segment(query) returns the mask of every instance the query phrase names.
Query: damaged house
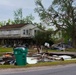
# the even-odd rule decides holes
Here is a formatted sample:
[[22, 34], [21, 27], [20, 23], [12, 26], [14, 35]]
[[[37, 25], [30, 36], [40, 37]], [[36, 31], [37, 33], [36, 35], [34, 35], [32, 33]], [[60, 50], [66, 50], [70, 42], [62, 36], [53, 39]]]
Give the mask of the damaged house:
[[27, 23], [25, 24], [19, 24], [7, 25], [0, 27], [0, 45], [10, 46], [19, 45], [19, 44], [22, 45], [27, 43], [28, 44], [34, 43], [33, 42], [33, 38], [35, 35], [35, 34], [39, 29], [36, 25]]

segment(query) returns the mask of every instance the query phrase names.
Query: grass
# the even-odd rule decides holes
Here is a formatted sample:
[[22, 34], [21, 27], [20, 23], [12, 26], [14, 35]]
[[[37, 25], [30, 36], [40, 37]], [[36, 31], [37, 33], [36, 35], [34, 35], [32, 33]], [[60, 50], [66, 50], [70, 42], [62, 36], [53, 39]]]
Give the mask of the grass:
[[66, 49], [66, 51], [72, 52], [76, 52], [76, 49], [74, 48], [70, 48], [72, 49]]
[[13, 48], [4, 48], [0, 47], [0, 53], [7, 52], [12, 52], [13, 50]]
[[[0, 53], [9, 52], [13, 52], [13, 48], [6, 48], [0, 47]], [[49, 49], [45, 50], [47, 49], [43, 49], [44, 53], [45, 52], [48, 50], [48, 52], [63, 52], [63, 51], [57, 50], [53, 50]], [[72, 48], [70, 49], [66, 49], [65, 51], [68, 52], [76, 52], [76, 49]], [[29, 49], [29, 51], [34, 52], [38, 52], [34, 50], [32, 50], [34, 49]]]
[[[69, 48], [64, 51], [66, 52], [76, 52], [76, 49], [72, 48], [69, 49]], [[48, 49], [48, 52], [65, 52], [61, 50], [56, 50]], [[45, 49], [45, 51], [46, 51], [46, 50]]]
[[39, 67], [44, 66], [50, 66], [63, 65], [76, 63], [76, 60], [67, 60], [65, 61], [61, 61], [49, 62], [42, 62], [35, 64], [29, 65], [29, 64], [26, 66], [31, 67], [37, 67], [41, 66]]
[[61, 61], [49, 62], [40, 62], [36, 64], [29, 64], [22, 66], [9, 65], [0, 65], [1, 70], [2, 69], [11, 68], [23, 68], [32, 67], [36, 67], [49, 66], [54, 66], [61, 65], [72, 64], [76, 64], [76, 60], [67, 60], [65, 61]]
[[7, 52], [13, 52], [13, 48], [6, 48], [0, 47], [0, 56]]

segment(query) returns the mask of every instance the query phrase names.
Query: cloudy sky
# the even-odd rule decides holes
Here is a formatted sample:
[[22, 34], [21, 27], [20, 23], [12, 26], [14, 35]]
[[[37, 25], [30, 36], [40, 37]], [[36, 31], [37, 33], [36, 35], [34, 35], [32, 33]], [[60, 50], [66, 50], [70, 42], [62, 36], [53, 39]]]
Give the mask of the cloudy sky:
[[[22, 8], [23, 16], [24, 17], [25, 17], [31, 14], [35, 17], [35, 22], [39, 22], [39, 18], [37, 12], [36, 14], [34, 10], [36, 6], [35, 3], [36, 0], [0, 0], [0, 21], [7, 21], [9, 19], [13, 20], [14, 18], [14, 11], [15, 11], [20, 8]], [[44, 3], [45, 7], [48, 7], [51, 3], [52, 0], [43, 0], [43, 5]]]

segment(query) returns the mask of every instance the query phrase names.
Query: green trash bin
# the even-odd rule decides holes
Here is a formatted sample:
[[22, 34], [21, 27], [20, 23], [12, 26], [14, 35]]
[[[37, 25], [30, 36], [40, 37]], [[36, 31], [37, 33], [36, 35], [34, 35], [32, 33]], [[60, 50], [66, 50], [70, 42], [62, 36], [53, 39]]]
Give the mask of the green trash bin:
[[28, 49], [24, 47], [18, 47], [14, 48], [14, 53], [16, 60], [16, 64], [19, 65], [26, 65], [27, 64], [27, 60], [26, 60]]

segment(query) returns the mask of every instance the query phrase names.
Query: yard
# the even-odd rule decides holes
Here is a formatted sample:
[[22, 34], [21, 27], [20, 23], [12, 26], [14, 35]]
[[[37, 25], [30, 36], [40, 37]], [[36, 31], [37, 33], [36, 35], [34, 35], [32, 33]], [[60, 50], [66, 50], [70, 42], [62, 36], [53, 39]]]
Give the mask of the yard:
[[[45, 66], [49, 66], [58, 65], [62, 65], [69, 64], [76, 63], [76, 60], [67, 60], [65, 61], [61, 61], [49, 62], [40, 62], [36, 64], [28, 64], [24, 66], [20, 66], [10, 65], [0, 65], [0, 68], [19, 68], [26, 67], [24, 68], [28, 67], [32, 67]], [[1, 55], [7, 52], [13, 52], [13, 48], [4, 48], [0, 47], [0, 55]], [[48, 52], [61, 52], [63, 51], [53, 50], [48, 49]], [[32, 53], [38, 52], [37, 51], [33, 49], [29, 49], [28, 51]], [[76, 52], [76, 50], [74, 49], [69, 49], [66, 51], [75, 52]], [[45, 51], [47, 50], [42, 50]]]

